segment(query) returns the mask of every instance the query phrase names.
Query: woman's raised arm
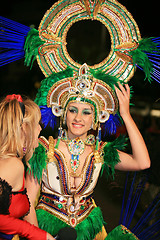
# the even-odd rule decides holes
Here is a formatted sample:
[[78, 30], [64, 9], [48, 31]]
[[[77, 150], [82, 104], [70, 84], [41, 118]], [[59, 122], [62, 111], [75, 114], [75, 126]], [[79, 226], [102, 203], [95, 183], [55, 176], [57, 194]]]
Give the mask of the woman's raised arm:
[[150, 167], [150, 159], [146, 145], [142, 136], [133, 119], [131, 116], [129, 108], [130, 96], [130, 89], [127, 83], [124, 88], [120, 83], [119, 86], [119, 90], [116, 86], [115, 88], [116, 92], [119, 102], [119, 108], [120, 114], [123, 120], [126, 127], [131, 145], [132, 151], [132, 155], [119, 151], [119, 155], [120, 159], [121, 162], [116, 165], [116, 169], [129, 171], [128, 170], [134, 171], [146, 169]]

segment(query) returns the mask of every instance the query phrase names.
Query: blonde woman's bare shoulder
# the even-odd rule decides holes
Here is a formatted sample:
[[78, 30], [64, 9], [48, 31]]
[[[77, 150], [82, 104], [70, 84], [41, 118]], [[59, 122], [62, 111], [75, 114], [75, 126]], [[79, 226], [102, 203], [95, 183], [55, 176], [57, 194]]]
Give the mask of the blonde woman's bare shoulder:
[[7, 181], [12, 187], [14, 191], [18, 191], [20, 189], [23, 182], [24, 166], [21, 160], [21, 159], [14, 157], [9, 157], [11, 158], [1, 159], [0, 160], [0, 178]]
[[16, 168], [19, 172], [19, 170], [24, 168], [24, 166], [21, 159], [20, 159], [16, 157], [10, 157], [6, 158], [0, 159], [0, 169], [4, 167], [5, 168]]

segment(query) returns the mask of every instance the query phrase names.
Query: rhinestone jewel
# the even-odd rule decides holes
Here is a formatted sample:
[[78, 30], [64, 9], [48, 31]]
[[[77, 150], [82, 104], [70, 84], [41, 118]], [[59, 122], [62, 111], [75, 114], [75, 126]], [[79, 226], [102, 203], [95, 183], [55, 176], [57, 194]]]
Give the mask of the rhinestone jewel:
[[71, 217], [70, 220], [70, 224], [73, 228], [74, 227], [77, 225], [77, 221], [75, 217]]
[[79, 138], [75, 138], [77, 139], [71, 139], [68, 144], [68, 148], [71, 154], [74, 155], [81, 155], [84, 151], [85, 145], [83, 141]]
[[60, 195], [59, 200], [61, 203], [64, 199], [64, 197], [62, 196], [61, 197]]
[[85, 83], [83, 82], [80, 83], [80, 88], [84, 88], [85, 87]]
[[73, 212], [71, 213], [75, 212], [75, 208], [74, 205], [71, 205], [70, 208], [70, 212]]

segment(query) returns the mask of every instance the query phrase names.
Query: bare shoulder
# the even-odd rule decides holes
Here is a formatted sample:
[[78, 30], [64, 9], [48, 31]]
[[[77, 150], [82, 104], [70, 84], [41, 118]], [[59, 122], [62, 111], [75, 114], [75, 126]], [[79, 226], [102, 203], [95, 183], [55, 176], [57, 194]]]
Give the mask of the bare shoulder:
[[[19, 187], [18, 185], [21, 185], [21, 181], [23, 181], [24, 166], [21, 160], [21, 159], [14, 157], [10, 157], [12, 158], [0, 159], [0, 177], [8, 182], [13, 188], [13, 189]], [[19, 184], [16, 183], [20, 182], [19, 183]]]
[[15, 170], [16, 172], [24, 169], [24, 164], [23, 166], [22, 160], [16, 157], [12, 157], [8, 158], [4, 159], [6, 158], [2, 159], [0, 159], [0, 173], [2, 169], [3, 172], [3, 168], [7, 168], [13, 170], [11, 171]]

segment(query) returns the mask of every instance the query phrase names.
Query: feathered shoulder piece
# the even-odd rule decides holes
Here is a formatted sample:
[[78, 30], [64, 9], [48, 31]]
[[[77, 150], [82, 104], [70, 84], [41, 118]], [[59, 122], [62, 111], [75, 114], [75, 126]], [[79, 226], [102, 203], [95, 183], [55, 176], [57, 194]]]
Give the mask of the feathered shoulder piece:
[[40, 137], [39, 140], [39, 146], [36, 148], [34, 153], [32, 157], [29, 161], [29, 166], [27, 170], [27, 171], [35, 177], [38, 181], [39, 184], [41, 182], [43, 170], [46, 169], [47, 161], [47, 152], [49, 148], [49, 145], [47, 139], [43, 137]]
[[100, 156], [103, 156], [103, 159], [102, 174], [105, 169], [106, 175], [107, 177], [112, 176], [114, 178], [115, 169], [115, 165], [119, 162], [120, 162], [118, 151], [119, 150], [124, 150], [124, 149], [126, 145], [127, 138], [124, 136], [121, 135], [113, 141], [111, 142], [107, 142], [103, 143], [103, 144], [100, 149]]
[[11, 200], [12, 188], [4, 179], [3, 181], [0, 177], [0, 214], [9, 214], [9, 208]]

